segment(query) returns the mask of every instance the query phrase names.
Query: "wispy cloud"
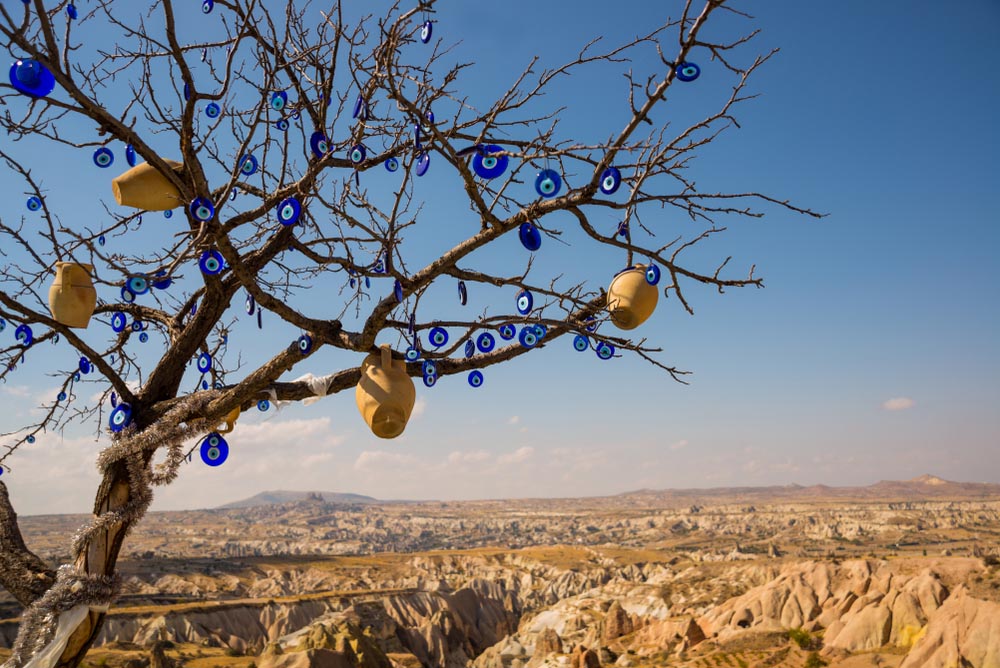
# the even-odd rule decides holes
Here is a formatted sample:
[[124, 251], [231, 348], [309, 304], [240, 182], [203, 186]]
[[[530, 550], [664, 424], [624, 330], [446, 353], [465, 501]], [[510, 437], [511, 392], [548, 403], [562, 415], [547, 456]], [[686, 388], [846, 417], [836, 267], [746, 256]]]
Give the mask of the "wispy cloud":
[[406, 468], [411, 469], [417, 465], [418, 461], [414, 456], [400, 453], [395, 453], [383, 451], [363, 451], [356, 459], [354, 465], [355, 469], [361, 471], [383, 471], [387, 469], [399, 469]]
[[519, 424], [521, 418], [517, 415], [513, 415], [508, 419], [507, 423], [510, 425], [515, 425]]
[[896, 411], [911, 409], [915, 404], [913, 399], [906, 397], [898, 397], [896, 398], [891, 398], [882, 403], [882, 409], [889, 411]]
[[492, 454], [483, 450], [478, 450], [469, 452], [455, 451], [450, 453], [447, 458], [447, 462], [453, 465], [478, 463], [487, 461], [492, 459]]
[[669, 449], [674, 451], [682, 449], [686, 447], [689, 443], [688, 439], [683, 439], [672, 443], [669, 447]]
[[497, 457], [497, 463], [504, 465], [524, 462], [531, 458], [535, 452], [535, 448], [528, 446], [524, 446], [511, 453], [506, 453]]

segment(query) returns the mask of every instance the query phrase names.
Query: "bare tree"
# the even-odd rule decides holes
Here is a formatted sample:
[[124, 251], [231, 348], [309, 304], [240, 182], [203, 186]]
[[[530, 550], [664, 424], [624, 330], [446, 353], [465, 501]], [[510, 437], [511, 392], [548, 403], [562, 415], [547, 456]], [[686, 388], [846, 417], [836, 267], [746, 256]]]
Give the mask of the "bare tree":
[[[28, 0], [0, 4], [0, 32], [12, 59], [11, 85], [0, 84], [5, 178], [23, 181], [29, 208], [0, 217], [0, 316], [16, 330], [15, 343], [0, 346], [4, 381], [45, 341], [73, 347], [81, 364], [61, 374], [62, 390], [37, 423], [4, 434], [0, 471], [14, 471], [18, 449], [43, 434], [80, 421], [112, 429], [111, 445], [101, 451], [93, 520], [77, 532], [71, 562], [54, 573], [24, 545], [3, 482], [0, 487], [0, 583], [27, 608], [9, 665], [77, 666], [93, 641], [116, 590], [115, 566], [123, 541], [152, 501], [151, 486], [170, 482], [204, 436], [200, 452], [217, 461], [225, 456], [217, 426], [251, 407], [336, 393], [359, 385], [363, 367], [334, 369], [326, 376], [283, 383], [282, 376], [326, 346], [369, 355], [387, 343], [407, 373], [432, 386], [438, 376], [470, 373], [527, 354], [565, 336], [602, 357], [637, 354], [682, 383], [685, 372], [656, 358], [657, 347], [627, 333], [635, 324], [604, 289], [616, 268], [567, 267], [567, 276], [540, 276], [529, 258], [517, 272], [501, 275], [478, 261], [477, 251], [514, 232], [529, 250], [570, 231], [619, 253], [627, 268], [636, 265], [648, 284], [693, 312], [683, 289], [693, 282], [724, 288], [763, 285], [752, 267], [742, 276], [726, 276], [728, 257], [707, 271], [684, 264], [687, 250], [725, 231], [718, 221], [728, 216], [759, 217], [767, 205], [813, 217], [815, 213], [763, 194], [707, 192], [684, 174], [694, 154], [736, 123], [733, 109], [747, 98], [747, 80], [774, 52], [737, 64], [732, 54], [756, 33], [717, 43], [700, 37], [712, 13], [731, 10], [718, 0], [680, 7], [679, 17], [610, 49], [595, 39], [558, 68], [532, 62], [483, 110], [461, 96], [457, 85], [471, 65], [455, 61], [455, 49], [432, 33], [437, 20], [434, 0], [345, 24], [341, 4], [324, 7], [289, 0], [279, 13], [258, 0], [204, 0], [200, 9], [213, 20], [213, 40], [192, 42], [177, 25], [199, 7], [175, 7], [173, 0], [135, 3], [95, 0], [83, 6]], [[94, 163], [132, 166], [114, 194], [120, 206], [107, 203], [107, 224], [63, 224], [71, 203], [48, 200], [30, 149], [41, 141], [94, 151]], [[600, 143], [580, 143], [563, 135], [560, 109], [545, 108], [543, 97], [556, 80], [615, 63], [624, 71], [630, 120]], [[421, 266], [408, 263], [403, 242], [434, 223], [421, 217], [420, 178], [429, 169], [447, 172], [478, 224], [466, 238]], [[670, 88], [694, 85], [700, 60], [733, 81], [732, 90], [704, 120], [672, 134], [662, 112]], [[84, 265], [101, 294], [90, 327], [69, 326], [45, 298], [57, 261]], [[466, 286], [509, 287], [508, 298], [473, 316], [438, 321], [419, 307], [431, 284], [455, 280], [464, 303]], [[228, 348], [228, 332], [244, 309], [252, 317], [287, 323], [303, 333], [298, 340], [255, 362]], [[123, 241], [155, 210], [175, 210], [176, 218], [147, 247]], [[662, 211], [674, 212], [692, 223], [691, 232], [660, 242]], [[164, 342], [155, 364], [144, 366], [129, 343], [152, 334]], [[659, 54], [658, 71], [647, 76], [629, 70], [630, 56], [642, 48]], [[398, 185], [389, 196], [366, 187], [373, 170], [398, 170]], [[89, 372], [106, 381], [100, 401], [77, 397], [73, 387]], [[102, 45], [86, 45], [80, 36], [97, 27], [116, 36]], [[310, 285], [326, 290], [321, 307], [303, 296]], [[603, 230], [592, 219], [612, 213], [619, 229]], [[391, 279], [392, 289], [376, 295], [371, 278]], [[130, 191], [143, 178], [156, 187]]]

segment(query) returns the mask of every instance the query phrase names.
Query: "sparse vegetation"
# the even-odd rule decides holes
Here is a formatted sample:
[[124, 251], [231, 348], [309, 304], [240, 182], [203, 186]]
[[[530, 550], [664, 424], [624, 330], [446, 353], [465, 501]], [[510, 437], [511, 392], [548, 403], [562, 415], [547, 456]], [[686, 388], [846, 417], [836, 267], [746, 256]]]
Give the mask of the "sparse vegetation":
[[813, 638], [811, 634], [803, 629], [799, 628], [791, 629], [787, 632], [789, 639], [798, 645], [801, 649], [807, 649], [813, 644]]
[[818, 652], [812, 651], [807, 657], [803, 668], [821, 668], [829, 664], [819, 656]]

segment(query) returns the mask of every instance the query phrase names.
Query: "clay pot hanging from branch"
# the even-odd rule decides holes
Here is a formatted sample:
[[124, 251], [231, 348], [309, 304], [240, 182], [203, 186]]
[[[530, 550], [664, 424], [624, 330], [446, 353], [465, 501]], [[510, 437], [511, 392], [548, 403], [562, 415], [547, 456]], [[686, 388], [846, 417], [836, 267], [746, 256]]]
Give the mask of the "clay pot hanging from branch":
[[619, 329], [628, 330], [636, 328], [648, 319], [653, 312], [658, 301], [658, 288], [647, 280], [647, 266], [637, 264], [618, 273], [612, 280], [607, 292], [607, 307], [612, 321]]
[[96, 306], [97, 297], [91, 276], [93, 265], [68, 262], [57, 262], [55, 279], [49, 290], [49, 305], [53, 318], [58, 322], [69, 327], [78, 328], [86, 328]]
[[[120, 205], [148, 211], [163, 211], [175, 209], [181, 204], [180, 193], [167, 177], [149, 163], [143, 163], [136, 166], [112, 180], [112, 188], [115, 199]], [[163, 161], [177, 173], [184, 169], [182, 163], [170, 160]]]
[[380, 353], [373, 353], [367, 356], [361, 366], [361, 377], [356, 388], [356, 401], [360, 414], [376, 436], [387, 439], [395, 438], [403, 432], [414, 406], [416, 397], [414, 384], [406, 371], [406, 362], [402, 360], [393, 360], [389, 345], [382, 345]]

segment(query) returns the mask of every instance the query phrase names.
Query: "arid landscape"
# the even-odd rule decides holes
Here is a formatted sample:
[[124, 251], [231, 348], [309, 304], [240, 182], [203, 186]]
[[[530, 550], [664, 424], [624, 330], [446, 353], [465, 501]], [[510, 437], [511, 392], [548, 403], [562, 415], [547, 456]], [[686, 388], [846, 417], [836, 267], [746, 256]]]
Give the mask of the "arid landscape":
[[[384, 502], [350, 494], [269, 492], [218, 510], [150, 513], [126, 542], [122, 593], [84, 665], [97, 668], [164, 666], [275, 668], [404, 667], [474, 668], [713, 667], [999, 666], [1000, 655], [1000, 485], [957, 483], [926, 475], [907, 482], [883, 482], [863, 488], [799, 487], [656, 491], [644, 490], [612, 497], [462, 502]], [[20, 518], [28, 545], [53, 565], [67, 558], [69, 539], [83, 516], [33, 516]], [[0, 646], [8, 648], [16, 633], [18, 609], [12, 598], [0, 598]]]

